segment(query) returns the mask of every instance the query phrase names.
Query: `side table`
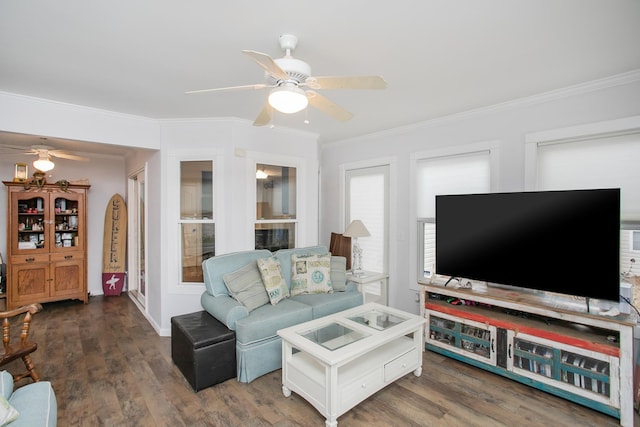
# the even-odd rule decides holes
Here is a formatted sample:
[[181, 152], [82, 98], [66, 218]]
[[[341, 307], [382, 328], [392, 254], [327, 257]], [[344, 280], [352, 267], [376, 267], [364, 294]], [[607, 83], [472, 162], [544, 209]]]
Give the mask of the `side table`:
[[347, 275], [347, 279], [357, 284], [359, 290], [363, 295], [363, 304], [374, 302], [384, 305], [388, 305], [388, 274], [386, 273], [364, 271], [358, 275], [352, 274]]

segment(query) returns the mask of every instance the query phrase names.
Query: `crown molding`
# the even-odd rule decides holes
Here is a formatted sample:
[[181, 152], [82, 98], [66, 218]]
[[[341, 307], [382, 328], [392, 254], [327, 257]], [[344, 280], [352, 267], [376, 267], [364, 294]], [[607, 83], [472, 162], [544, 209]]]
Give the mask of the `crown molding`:
[[374, 138], [393, 136], [410, 132], [434, 127], [469, 119], [479, 118], [487, 115], [545, 103], [585, 94], [613, 87], [634, 83], [640, 81], [640, 69], [627, 72], [608, 77], [566, 87], [504, 102], [462, 112], [418, 122], [403, 126], [333, 142], [324, 143], [321, 147], [326, 147], [364, 141]]

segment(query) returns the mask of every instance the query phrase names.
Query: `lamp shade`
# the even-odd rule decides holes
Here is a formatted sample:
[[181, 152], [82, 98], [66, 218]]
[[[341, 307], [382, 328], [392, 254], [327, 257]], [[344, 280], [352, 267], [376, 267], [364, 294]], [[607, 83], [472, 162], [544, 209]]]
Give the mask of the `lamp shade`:
[[33, 162], [33, 166], [38, 170], [43, 171], [41, 172], [46, 172], [53, 169], [55, 165], [50, 159], [51, 158], [47, 155], [40, 154], [38, 159]]
[[292, 114], [300, 111], [307, 107], [308, 101], [304, 91], [296, 86], [283, 85], [272, 89], [268, 99], [269, 104], [275, 109], [283, 113]]
[[353, 220], [349, 225], [343, 234], [344, 236], [357, 238], [358, 237], [365, 237], [370, 236], [370, 233], [366, 227], [361, 220]]

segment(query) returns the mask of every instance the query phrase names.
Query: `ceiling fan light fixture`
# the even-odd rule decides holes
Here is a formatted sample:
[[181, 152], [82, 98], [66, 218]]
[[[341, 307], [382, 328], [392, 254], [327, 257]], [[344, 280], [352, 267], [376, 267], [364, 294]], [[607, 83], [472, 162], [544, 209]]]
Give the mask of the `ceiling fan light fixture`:
[[263, 170], [261, 169], [256, 171], [256, 179], [260, 179], [260, 180], [268, 178], [268, 174]]
[[304, 91], [298, 87], [293, 85], [284, 85], [272, 89], [268, 98], [269, 104], [276, 110], [286, 114], [291, 114], [296, 113], [306, 108], [308, 104], [308, 100]]
[[55, 165], [51, 160], [49, 156], [45, 154], [40, 154], [38, 159], [33, 162], [33, 166], [38, 170], [45, 172], [52, 170], [55, 166]]

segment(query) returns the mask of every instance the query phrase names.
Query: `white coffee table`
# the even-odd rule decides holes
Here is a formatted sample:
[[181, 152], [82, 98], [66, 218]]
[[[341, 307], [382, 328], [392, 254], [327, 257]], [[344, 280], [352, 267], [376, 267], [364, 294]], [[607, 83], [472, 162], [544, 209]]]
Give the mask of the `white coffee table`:
[[410, 372], [419, 377], [422, 371], [423, 330], [426, 320], [422, 317], [374, 303], [370, 303], [355, 308], [280, 330], [278, 334], [282, 338], [283, 350], [282, 375], [284, 396], [289, 397], [292, 391], [303, 397], [325, 416], [327, 427], [336, 427], [338, 417], [379, 390]]

